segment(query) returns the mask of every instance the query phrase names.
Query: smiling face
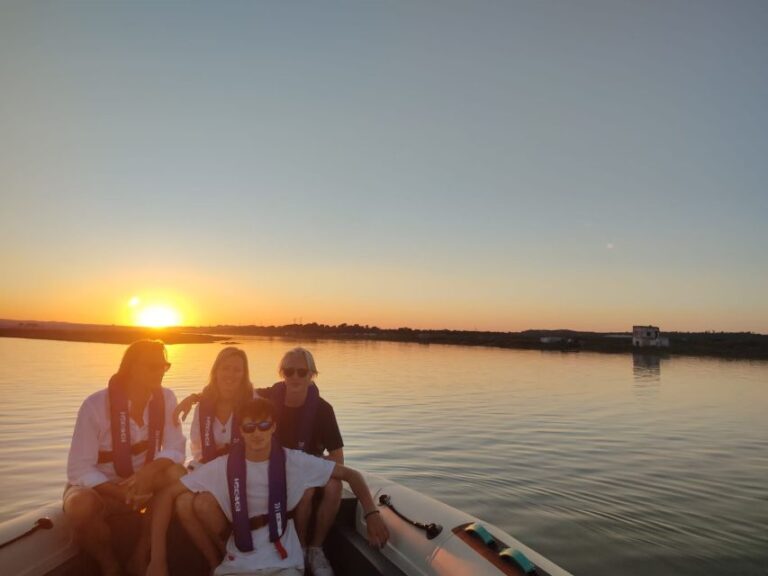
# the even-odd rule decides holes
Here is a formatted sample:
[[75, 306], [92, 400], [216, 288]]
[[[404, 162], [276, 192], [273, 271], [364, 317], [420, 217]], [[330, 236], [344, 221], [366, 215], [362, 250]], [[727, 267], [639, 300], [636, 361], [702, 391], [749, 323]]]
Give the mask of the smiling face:
[[238, 355], [230, 355], [219, 362], [216, 367], [214, 375], [216, 385], [220, 398], [224, 400], [233, 400], [237, 397], [238, 389], [243, 385], [243, 381], [245, 374], [245, 365], [243, 359]]
[[303, 354], [293, 353], [285, 356], [280, 367], [280, 372], [286, 385], [286, 405], [292, 405], [301, 404], [305, 400], [308, 388], [312, 381], [312, 374], [308, 366], [306, 359]]
[[235, 347], [228, 347], [221, 349], [211, 367], [208, 383], [203, 392], [217, 401], [221, 400], [235, 405], [250, 400], [253, 394], [253, 390], [250, 381], [247, 356], [243, 350]]

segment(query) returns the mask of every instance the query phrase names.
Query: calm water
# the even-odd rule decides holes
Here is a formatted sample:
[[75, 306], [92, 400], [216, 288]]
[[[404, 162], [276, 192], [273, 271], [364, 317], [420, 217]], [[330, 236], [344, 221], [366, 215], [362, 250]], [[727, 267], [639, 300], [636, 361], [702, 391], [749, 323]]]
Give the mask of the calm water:
[[[689, 358], [656, 360], [625, 355], [567, 354], [410, 344], [323, 341], [304, 343], [316, 353], [322, 394], [336, 407], [349, 464], [382, 474], [498, 525], [577, 575], [654, 574], [768, 574], [768, 363]], [[0, 521], [59, 497], [64, 482], [67, 451], [77, 409], [85, 396], [103, 385], [116, 368], [124, 347], [114, 345], [2, 339], [0, 346]], [[164, 381], [181, 397], [201, 388], [220, 344], [169, 346], [173, 367]], [[276, 380], [276, 363], [291, 343], [279, 340], [239, 340], [250, 356], [253, 383], [264, 386]]]

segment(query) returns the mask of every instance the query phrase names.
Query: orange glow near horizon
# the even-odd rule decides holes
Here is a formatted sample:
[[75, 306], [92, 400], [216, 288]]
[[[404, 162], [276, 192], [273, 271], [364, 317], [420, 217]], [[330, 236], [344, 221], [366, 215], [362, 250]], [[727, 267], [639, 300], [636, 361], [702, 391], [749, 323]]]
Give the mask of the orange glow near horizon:
[[173, 326], [180, 326], [183, 322], [183, 316], [180, 310], [178, 299], [167, 297], [160, 298], [155, 296], [149, 297], [134, 295], [127, 302], [126, 319], [128, 323], [137, 326], [157, 328], [163, 328]]
[[258, 287], [234, 282], [221, 286], [214, 275], [198, 277], [191, 275], [160, 282], [156, 279], [131, 280], [128, 275], [74, 282], [57, 288], [59, 292], [47, 294], [48, 286], [42, 283], [36, 290], [22, 291], [0, 300], [0, 318], [22, 321], [48, 321], [146, 327], [240, 325], [282, 325], [296, 322], [335, 325], [343, 323], [393, 328], [513, 331], [532, 329], [565, 329], [595, 331], [629, 331], [634, 323], [659, 325], [663, 331], [704, 331], [708, 330], [768, 332], [755, 311], [718, 310], [714, 308], [704, 315], [695, 307], [684, 308], [674, 303], [664, 306], [640, 302], [627, 303], [605, 291], [601, 292], [602, 306], [594, 305], [587, 290], [572, 290], [563, 294], [555, 293], [553, 282], [540, 287], [523, 284], [517, 287], [513, 297], [496, 298], [490, 291], [471, 298], [472, 286], [465, 286], [449, 300], [429, 299], [420, 294], [391, 298], [374, 298], [375, 291], [368, 278], [380, 288], [387, 287], [387, 278], [373, 274], [352, 277], [351, 294], [333, 285], [333, 279], [324, 277], [322, 271], [312, 275], [324, 289], [317, 289], [310, 299], [302, 286], [280, 283], [285, 274], [272, 273]]
[[169, 306], [163, 305], [150, 305], [139, 310], [136, 315], [135, 325], [140, 326], [158, 328], [173, 326], [177, 326], [182, 323], [181, 316], [177, 310]]

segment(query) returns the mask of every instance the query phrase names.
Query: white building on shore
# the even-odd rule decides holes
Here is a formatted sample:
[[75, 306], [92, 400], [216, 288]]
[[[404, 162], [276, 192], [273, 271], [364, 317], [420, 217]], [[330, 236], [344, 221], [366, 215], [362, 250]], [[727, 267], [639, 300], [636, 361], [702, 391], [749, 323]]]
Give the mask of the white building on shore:
[[634, 347], [669, 347], [669, 338], [661, 336], [659, 327], [653, 326], [636, 326], [633, 326], [632, 342]]

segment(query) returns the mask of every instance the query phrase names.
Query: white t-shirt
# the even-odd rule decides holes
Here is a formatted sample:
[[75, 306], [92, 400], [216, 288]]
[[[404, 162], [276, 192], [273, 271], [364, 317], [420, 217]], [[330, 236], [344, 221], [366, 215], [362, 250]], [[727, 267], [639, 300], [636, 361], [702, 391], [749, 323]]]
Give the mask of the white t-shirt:
[[[213, 574], [240, 574], [268, 568], [304, 568], [304, 558], [293, 520], [289, 520], [281, 541], [288, 555], [285, 559], [281, 559], [273, 543], [269, 541], [269, 527], [265, 526], [251, 532], [254, 548], [253, 552], [242, 552], [235, 546], [233, 534], [228, 538], [227, 553]], [[287, 509], [294, 509], [308, 488], [325, 486], [330, 478], [335, 465], [334, 461], [322, 459], [296, 450], [284, 449], [286, 454]], [[192, 492], [210, 492], [215, 498], [228, 520], [232, 521], [230, 498], [227, 482], [227, 455], [200, 466], [189, 474], [181, 478], [181, 482]], [[246, 461], [247, 467], [246, 475], [248, 512], [250, 517], [268, 513], [268, 461], [256, 462]]]

